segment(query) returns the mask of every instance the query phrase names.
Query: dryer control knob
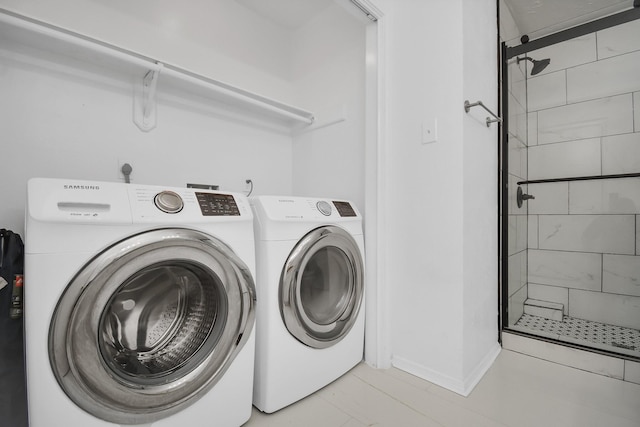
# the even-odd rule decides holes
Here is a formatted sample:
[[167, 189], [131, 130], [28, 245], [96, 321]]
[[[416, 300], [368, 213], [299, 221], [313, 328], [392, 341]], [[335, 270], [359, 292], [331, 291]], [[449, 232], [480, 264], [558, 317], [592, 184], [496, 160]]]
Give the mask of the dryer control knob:
[[331, 215], [332, 211], [332, 207], [331, 206], [328, 202], [324, 201], [318, 201], [316, 205], [318, 209], [323, 215], [327, 216]]
[[155, 205], [162, 211], [168, 213], [174, 214], [179, 212], [183, 209], [184, 205], [182, 198], [177, 193], [170, 191], [162, 191], [155, 196], [154, 201]]

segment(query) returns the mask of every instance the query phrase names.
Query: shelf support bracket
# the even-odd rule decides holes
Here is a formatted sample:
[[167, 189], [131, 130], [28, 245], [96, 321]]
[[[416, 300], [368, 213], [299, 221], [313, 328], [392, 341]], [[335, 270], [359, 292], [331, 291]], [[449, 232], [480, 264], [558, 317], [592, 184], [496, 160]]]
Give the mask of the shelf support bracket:
[[162, 64], [158, 63], [158, 68], [150, 70], [147, 72], [140, 82], [135, 84], [134, 93], [133, 120], [141, 131], [148, 132], [154, 129], [157, 123], [157, 83], [160, 72], [162, 68]]

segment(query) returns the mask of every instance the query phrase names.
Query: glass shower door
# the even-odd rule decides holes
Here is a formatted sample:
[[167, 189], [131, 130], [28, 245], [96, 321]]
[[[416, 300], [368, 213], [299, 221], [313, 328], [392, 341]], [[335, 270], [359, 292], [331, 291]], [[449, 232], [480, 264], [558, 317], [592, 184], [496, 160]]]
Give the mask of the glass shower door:
[[607, 28], [603, 28], [529, 51], [522, 50], [506, 60], [506, 76], [503, 99], [508, 111], [508, 128], [503, 149], [503, 219], [507, 250], [503, 252], [503, 328], [563, 342], [637, 358], [640, 354], [640, 36], [640, 19]]

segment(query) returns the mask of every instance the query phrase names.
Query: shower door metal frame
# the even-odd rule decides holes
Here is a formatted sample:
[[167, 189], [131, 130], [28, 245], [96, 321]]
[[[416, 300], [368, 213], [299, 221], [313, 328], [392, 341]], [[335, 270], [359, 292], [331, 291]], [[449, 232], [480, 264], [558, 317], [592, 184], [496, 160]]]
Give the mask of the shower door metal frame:
[[635, 8], [612, 15], [590, 22], [545, 36], [514, 47], [507, 47], [505, 61], [518, 55], [542, 48], [585, 35], [635, 20], [640, 18], [640, 6]]
[[621, 354], [599, 349], [585, 345], [576, 344], [555, 340], [542, 336], [514, 330], [509, 328], [508, 305], [508, 222], [509, 206], [508, 202], [509, 192], [508, 184], [509, 166], [508, 160], [509, 128], [509, 94], [503, 87], [508, 80], [508, 61], [515, 57], [532, 51], [615, 26], [640, 19], [640, 6], [635, 5], [634, 8], [543, 37], [514, 47], [509, 47], [503, 42], [500, 47], [501, 55], [500, 66], [502, 83], [500, 87], [500, 114], [503, 119], [499, 155], [499, 167], [501, 168], [499, 188], [500, 202], [499, 210], [500, 226], [500, 248], [499, 259], [500, 263], [499, 322], [499, 341], [502, 342], [502, 332], [507, 331], [511, 333], [528, 336], [541, 340], [561, 344], [566, 346], [584, 349], [594, 352], [635, 360], [634, 358]]
[[505, 42], [501, 43], [501, 73], [500, 98], [501, 102], [500, 109], [500, 113], [503, 119], [501, 130], [501, 140], [499, 146], [499, 166], [500, 170], [499, 195], [500, 200], [499, 211], [500, 249], [499, 253], [500, 269], [499, 312], [499, 342], [502, 343], [502, 333], [503, 329], [508, 328], [508, 230], [508, 177], [509, 165], [508, 146], [509, 134], [508, 99], [509, 97], [508, 90], [502, 86], [508, 81], [507, 47]]

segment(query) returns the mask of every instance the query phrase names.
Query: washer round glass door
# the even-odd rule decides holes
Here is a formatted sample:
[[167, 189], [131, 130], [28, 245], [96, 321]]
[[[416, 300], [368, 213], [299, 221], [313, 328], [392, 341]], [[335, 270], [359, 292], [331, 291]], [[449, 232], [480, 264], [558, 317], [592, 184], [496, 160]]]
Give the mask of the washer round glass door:
[[194, 230], [173, 228], [155, 230], [132, 236], [112, 246], [88, 262], [69, 284], [56, 307], [49, 333], [49, 351], [51, 364], [57, 380], [67, 395], [81, 408], [99, 418], [119, 424], [142, 424], [154, 422], [178, 411], [194, 402], [213, 386], [225, 372], [249, 337], [254, 323], [255, 287], [249, 269], [228, 246], [213, 237]]
[[357, 244], [351, 235], [340, 227], [332, 226], [324, 226], [311, 231], [298, 242], [290, 254], [283, 268], [280, 280], [279, 293], [281, 315], [289, 332], [302, 343], [314, 348], [327, 348], [342, 340], [355, 323], [362, 302], [364, 290], [363, 269], [363, 261]]

